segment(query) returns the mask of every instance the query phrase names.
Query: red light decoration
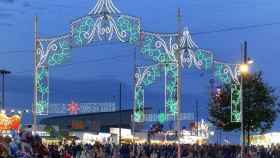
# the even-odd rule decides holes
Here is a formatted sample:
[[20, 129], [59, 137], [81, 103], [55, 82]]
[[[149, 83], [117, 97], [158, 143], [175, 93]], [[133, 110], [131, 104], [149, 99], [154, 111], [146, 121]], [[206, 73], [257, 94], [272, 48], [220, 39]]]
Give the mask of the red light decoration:
[[78, 104], [73, 101], [67, 105], [68, 112], [71, 114], [77, 114], [79, 112], [80, 108], [79, 104]]

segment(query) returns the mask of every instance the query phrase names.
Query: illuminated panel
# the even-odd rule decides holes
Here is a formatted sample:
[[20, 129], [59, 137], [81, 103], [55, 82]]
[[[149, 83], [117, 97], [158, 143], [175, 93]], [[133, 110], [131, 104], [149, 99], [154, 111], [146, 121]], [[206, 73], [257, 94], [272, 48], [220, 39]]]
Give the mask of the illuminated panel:
[[47, 114], [48, 112], [49, 94], [49, 87], [48, 68], [46, 67], [40, 67], [39, 69], [38, 67], [37, 73], [36, 83], [37, 91], [36, 89], [37, 93], [36, 111], [37, 114]]
[[230, 84], [232, 80], [231, 74], [232, 72], [230, 66], [226, 64], [222, 63], [215, 63], [214, 68], [214, 75], [218, 80], [224, 84]]
[[165, 104], [167, 111], [167, 113], [176, 114], [177, 112], [177, 79], [178, 75], [177, 71], [177, 67], [175, 63], [170, 63], [172, 64], [166, 64], [165, 70], [166, 72], [166, 86], [165, 84], [166, 100]]
[[102, 41], [111, 41], [116, 40], [122, 42], [127, 42], [131, 44], [137, 44], [139, 40], [140, 36], [140, 20], [134, 17], [123, 15], [118, 15], [120, 16], [105, 14], [107, 15], [101, 15], [97, 16], [93, 15], [83, 17], [73, 22], [71, 27], [72, 43], [73, 47], [80, 47], [84, 46], [93, 42]]
[[177, 51], [179, 47], [176, 41], [177, 34], [159, 34], [143, 32], [141, 34], [141, 42], [142, 40], [141, 47], [141, 53], [146, 56], [150, 57], [153, 61], [160, 63], [164, 63], [174, 61], [176, 61], [175, 52]]
[[135, 89], [135, 104], [133, 118], [135, 122], [143, 122], [144, 120], [144, 91], [143, 87], [139, 86], [138, 85]]
[[240, 87], [240, 84], [233, 83], [231, 87], [231, 122], [240, 122], [240, 113], [241, 115], [240, 111], [241, 97]]
[[139, 69], [138, 70], [135, 75], [136, 79], [135, 94], [135, 98], [134, 117], [134, 121], [137, 122], [143, 122], [144, 120], [144, 88], [153, 84], [159, 77], [160, 79], [162, 68], [160, 64], [150, 66], [137, 68]]

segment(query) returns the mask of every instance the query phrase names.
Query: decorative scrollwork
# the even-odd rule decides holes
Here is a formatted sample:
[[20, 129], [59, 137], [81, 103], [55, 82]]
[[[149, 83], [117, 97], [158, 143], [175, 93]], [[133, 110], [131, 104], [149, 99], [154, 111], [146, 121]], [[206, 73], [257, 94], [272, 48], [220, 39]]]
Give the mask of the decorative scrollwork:
[[[200, 49], [192, 50], [194, 49], [189, 49], [187, 53], [188, 54], [184, 53], [184, 55], [181, 55], [181, 59], [182, 63], [187, 64], [188, 68], [192, 68], [190, 67], [194, 66], [198, 69], [203, 69], [208, 70], [212, 68], [213, 62], [213, 55], [212, 53], [205, 50]], [[186, 56], [186, 57], [184, 56], [185, 54]], [[183, 67], [185, 66], [183, 65], [182, 65]]]
[[149, 56], [153, 60], [156, 62], [163, 63], [178, 61], [176, 59], [176, 51], [179, 50], [179, 46], [177, 42], [176, 41], [177, 36], [178, 38], [178, 34], [156, 34], [144, 32], [142, 32], [142, 37], [141, 37], [143, 40], [141, 50], [142, 54]]
[[148, 86], [155, 82], [161, 75], [162, 68], [161, 64], [158, 64], [150, 66], [142, 67], [137, 68], [137, 71], [135, 75], [136, 81], [136, 86]]
[[181, 66], [184, 67], [185, 63], [189, 69], [190, 68], [193, 66], [194, 66], [198, 69], [203, 69], [208, 70], [212, 68], [213, 62], [213, 53], [210, 52], [199, 48], [192, 39], [192, 38], [189, 31], [186, 28], [183, 33], [183, 35], [181, 39], [182, 42], [180, 43], [185, 43], [184, 47], [182, 44], [182, 48], [184, 48], [184, 50], [181, 54]]
[[140, 23], [138, 19], [123, 15], [118, 18], [117, 23], [118, 28], [122, 34], [125, 34], [125, 37], [128, 39], [124, 41], [127, 41], [132, 44], [137, 43], [139, 41], [140, 37]]
[[238, 77], [239, 71], [238, 65], [232, 65], [215, 61], [214, 64], [214, 76], [217, 77], [218, 80], [225, 84], [238, 83], [239, 83]]
[[68, 35], [60, 37], [49, 39], [40, 39], [39, 42], [39, 46], [37, 49], [37, 53], [39, 57], [39, 62], [37, 63], [37, 67], [39, 67], [46, 64], [53, 65], [57, 65], [63, 63], [69, 55], [69, 52], [71, 48], [70, 42], [70, 38]]
[[93, 16], [87, 16], [80, 19], [72, 23], [72, 29], [71, 31], [73, 39], [73, 45], [76, 46], [82, 46], [90, 43], [94, 41], [103, 41], [104, 39], [110, 41], [114, 39], [116, 39], [120, 41], [121, 42], [128, 42], [132, 44], [136, 43], [139, 41], [140, 33], [140, 24], [139, 19], [132, 17], [123, 15], [117, 16], [113, 16], [106, 14], [107, 15], [102, 15], [97, 17]]

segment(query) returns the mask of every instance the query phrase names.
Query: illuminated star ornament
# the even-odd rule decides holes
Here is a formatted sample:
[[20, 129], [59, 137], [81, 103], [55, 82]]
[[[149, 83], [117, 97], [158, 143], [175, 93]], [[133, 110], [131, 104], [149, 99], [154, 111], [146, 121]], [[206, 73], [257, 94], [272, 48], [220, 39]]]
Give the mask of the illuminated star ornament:
[[76, 103], [73, 101], [67, 105], [68, 112], [71, 114], [77, 114], [79, 112], [80, 108], [80, 106]]

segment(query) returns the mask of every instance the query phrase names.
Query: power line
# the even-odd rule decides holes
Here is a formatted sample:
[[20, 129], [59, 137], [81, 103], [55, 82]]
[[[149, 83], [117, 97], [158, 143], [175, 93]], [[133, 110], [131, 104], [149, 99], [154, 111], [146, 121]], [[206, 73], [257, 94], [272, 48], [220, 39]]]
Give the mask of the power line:
[[20, 53], [33, 52], [34, 50], [23, 49], [21, 50], [12, 50], [0, 51], [0, 55], [7, 54], [15, 54]]
[[243, 30], [255, 28], [259, 28], [271, 26], [276, 25], [280, 25], [280, 22], [275, 22], [273, 23], [256, 24], [250, 25], [238, 26], [226, 28], [210, 31], [203, 31], [199, 32], [191, 33], [191, 35], [197, 35], [210, 34], [214, 33], [227, 32], [232, 31]]
[[[273, 22], [273, 23], [255, 24], [250, 25], [238, 26], [233, 27], [225, 28], [209, 31], [203, 31], [191, 33], [191, 35], [195, 36], [200, 35], [216, 33], [226, 32], [233, 31], [244, 30], [248, 29], [259, 28], [271, 26], [276, 25], [280, 25], [280, 22]], [[18, 53], [31, 52], [35, 50], [22, 49], [24, 50], [14, 50], [0, 51], [0, 55], [3, 54], [14, 53]], [[106, 45], [115, 45], [120, 43], [118, 42], [111, 42], [109, 43], [101, 43], [95, 44], [91, 46], [84, 46], [87, 47], [92, 47]]]
[[[125, 55], [120, 55], [108, 58], [104, 58], [96, 59], [85, 60], [77, 62], [66, 64], [61, 65], [57, 65], [56, 68], [68, 67], [71, 66], [76, 65], [87, 64], [93, 62], [98, 63], [96, 62], [101, 62], [107, 60], [115, 60], [119, 58], [131, 56], [133, 54], [128, 54], [128, 53]], [[22, 71], [14, 72], [14, 74], [25, 73], [29, 72], [33, 72], [33, 70], [29, 70], [31, 69]]]
[[[87, 45], [82, 47], [83, 48], [90, 48], [94, 47], [103, 46], [109, 45], [112, 46], [117, 45], [121, 46], [125, 44], [120, 42], [114, 41], [109, 41], [105, 43], [95, 43], [91, 45]], [[0, 55], [12, 54], [23, 53], [30, 52], [33, 56], [32, 52], [35, 50], [29, 49], [19, 49], [17, 50], [12, 50], [0, 51]]]

